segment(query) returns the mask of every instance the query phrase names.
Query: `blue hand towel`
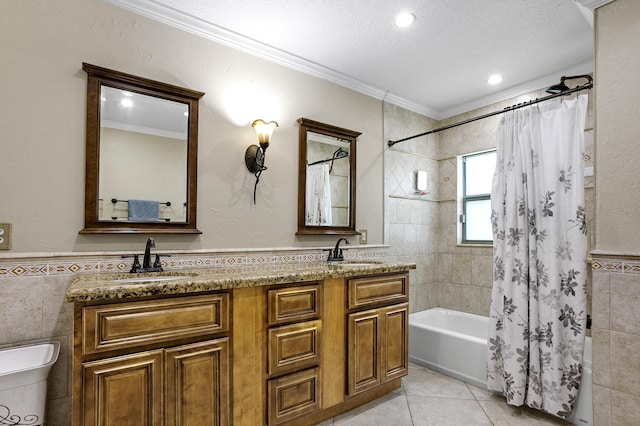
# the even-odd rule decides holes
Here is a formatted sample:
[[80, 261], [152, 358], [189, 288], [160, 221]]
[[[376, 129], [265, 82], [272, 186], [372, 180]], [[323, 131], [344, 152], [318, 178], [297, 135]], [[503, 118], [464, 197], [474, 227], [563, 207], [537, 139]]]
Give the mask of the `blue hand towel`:
[[134, 221], [159, 221], [159, 201], [143, 200], [134, 200], [130, 199], [128, 202], [128, 216], [129, 220]]

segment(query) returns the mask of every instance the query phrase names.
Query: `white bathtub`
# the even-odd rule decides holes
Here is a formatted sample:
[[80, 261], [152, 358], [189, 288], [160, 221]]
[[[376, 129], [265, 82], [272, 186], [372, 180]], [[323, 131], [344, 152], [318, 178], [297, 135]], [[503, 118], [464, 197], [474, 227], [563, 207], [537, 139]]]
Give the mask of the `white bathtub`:
[[[434, 308], [427, 310], [409, 314], [409, 360], [415, 363], [450, 376], [483, 389], [487, 389], [487, 338], [490, 318], [472, 314], [440, 308]], [[568, 421], [578, 425], [592, 425], [592, 389], [591, 338], [587, 337], [585, 343], [583, 373], [578, 400], [572, 416]]]
[[409, 360], [416, 363], [476, 386], [486, 389], [487, 385], [487, 338], [489, 322], [489, 318], [477, 315], [439, 308], [436, 308], [409, 314]]

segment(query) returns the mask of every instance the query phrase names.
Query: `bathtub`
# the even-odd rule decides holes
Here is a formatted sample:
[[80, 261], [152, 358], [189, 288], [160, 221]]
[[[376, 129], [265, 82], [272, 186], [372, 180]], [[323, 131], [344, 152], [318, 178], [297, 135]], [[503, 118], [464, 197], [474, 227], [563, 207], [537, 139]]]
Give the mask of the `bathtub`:
[[[487, 338], [490, 318], [472, 314], [440, 308], [435, 308], [409, 314], [409, 360], [413, 362], [483, 389], [487, 389]], [[592, 392], [591, 337], [585, 339], [585, 348], [582, 379], [577, 404], [569, 421], [578, 425], [592, 425], [593, 421], [591, 396]]]
[[409, 319], [409, 361], [429, 368], [481, 388], [487, 389], [487, 337], [490, 318], [441, 308], [435, 308], [410, 314]]

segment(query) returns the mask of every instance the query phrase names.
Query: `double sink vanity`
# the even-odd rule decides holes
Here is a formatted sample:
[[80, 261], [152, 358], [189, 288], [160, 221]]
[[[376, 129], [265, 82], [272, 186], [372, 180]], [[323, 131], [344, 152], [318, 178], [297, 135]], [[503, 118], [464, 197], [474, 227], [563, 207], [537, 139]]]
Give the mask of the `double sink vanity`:
[[[298, 172], [298, 235], [340, 235], [331, 262], [276, 263], [162, 271], [160, 257], [151, 265], [149, 238], [142, 265], [135, 255], [131, 273], [105, 273], [75, 276], [66, 293], [66, 302], [74, 302], [73, 389], [73, 425], [168, 425], [312, 425], [366, 403], [399, 387], [408, 367], [408, 304], [410, 263], [366, 262], [344, 262], [339, 242], [356, 234], [356, 142], [359, 132], [300, 117]], [[80, 234], [201, 234], [196, 226], [199, 99], [204, 93], [85, 63], [87, 78], [85, 225]], [[318, 177], [324, 179], [323, 196], [316, 195]], [[152, 213], [139, 214], [139, 204], [153, 206]], [[162, 185], [130, 185], [143, 180], [148, 183], [163, 181]], [[127, 174], [145, 170], [145, 176]], [[172, 179], [154, 179], [171, 175]]]
[[65, 300], [74, 304], [73, 399], [73, 425], [246, 425], [315, 424], [374, 399], [399, 387], [401, 377], [408, 373], [408, 272], [416, 264], [404, 263], [342, 261], [187, 269], [152, 273], [79, 275], [70, 283]]

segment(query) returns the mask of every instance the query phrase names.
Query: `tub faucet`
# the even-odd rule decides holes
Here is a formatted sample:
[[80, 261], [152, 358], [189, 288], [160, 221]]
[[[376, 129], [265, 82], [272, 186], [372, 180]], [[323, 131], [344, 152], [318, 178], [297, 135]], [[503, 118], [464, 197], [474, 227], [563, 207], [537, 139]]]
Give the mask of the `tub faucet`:
[[345, 238], [339, 238], [333, 250], [329, 250], [329, 255], [327, 261], [344, 261], [343, 250], [339, 247], [341, 242], [344, 241], [346, 245], [350, 244], [348, 240]]

